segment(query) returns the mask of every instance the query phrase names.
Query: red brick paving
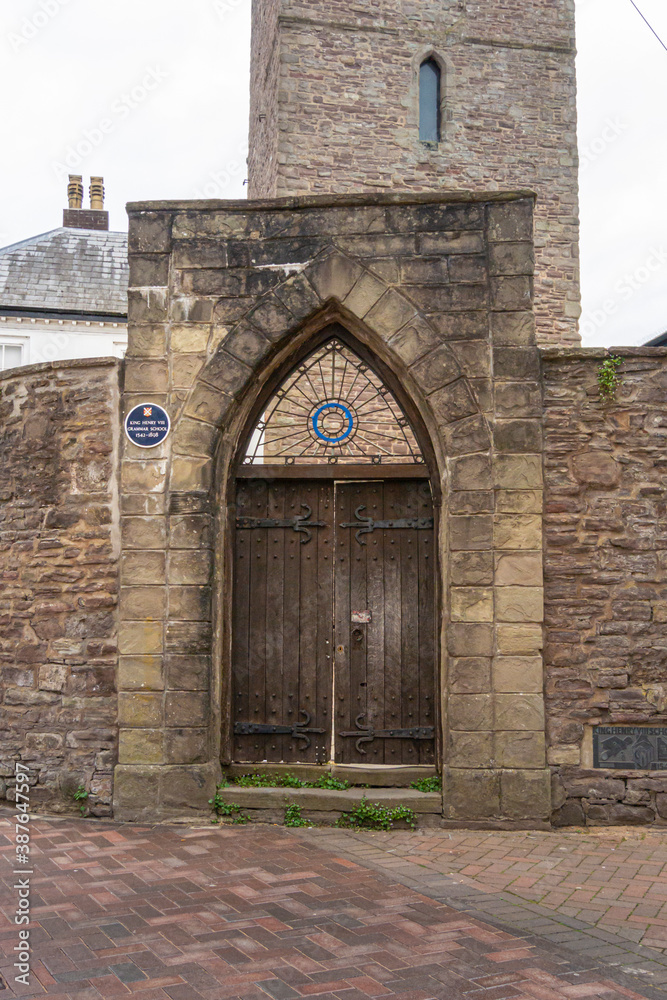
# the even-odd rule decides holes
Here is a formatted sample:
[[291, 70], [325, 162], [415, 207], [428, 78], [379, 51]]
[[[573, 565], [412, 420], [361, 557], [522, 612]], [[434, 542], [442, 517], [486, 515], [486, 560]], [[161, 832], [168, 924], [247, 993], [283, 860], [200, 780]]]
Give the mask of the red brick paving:
[[467, 916], [279, 827], [178, 829], [117, 826], [86, 821], [38, 819], [32, 825], [32, 915], [33, 973], [30, 988], [15, 984], [12, 964], [17, 932], [12, 920], [15, 903], [11, 826], [0, 821], [0, 848], [4, 854], [0, 906], [0, 973], [8, 984], [3, 996], [57, 1000], [89, 1000], [134, 996], [139, 1000], [298, 1000], [303, 997], [343, 1000], [398, 997], [404, 1000], [560, 1000], [599, 996], [607, 1000], [635, 999], [641, 995], [613, 981], [592, 962], [582, 962], [553, 946], [543, 948]]
[[[346, 849], [360, 863], [370, 860], [390, 873], [409, 873], [415, 877], [452, 876], [458, 881], [486, 892], [509, 892], [523, 900], [532, 902], [569, 917], [573, 917], [667, 954], [667, 830], [597, 829], [582, 831], [443, 831], [374, 833], [368, 832], [348, 838]], [[321, 846], [328, 846], [326, 836]]]

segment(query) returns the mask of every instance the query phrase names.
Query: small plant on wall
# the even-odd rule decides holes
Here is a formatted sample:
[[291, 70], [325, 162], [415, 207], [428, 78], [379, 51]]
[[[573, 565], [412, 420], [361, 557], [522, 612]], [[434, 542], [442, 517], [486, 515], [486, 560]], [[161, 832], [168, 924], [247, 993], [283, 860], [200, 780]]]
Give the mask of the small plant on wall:
[[287, 827], [312, 827], [313, 824], [301, 815], [301, 807], [295, 803], [290, 803], [285, 808], [285, 812], [284, 825]]
[[342, 813], [335, 826], [345, 828], [360, 828], [390, 831], [393, 827], [394, 822], [404, 821], [414, 830], [417, 826], [417, 817], [412, 809], [404, 805], [400, 805], [393, 808], [386, 807], [378, 803], [371, 803], [364, 797], [358, 805], [351, 811]]
[[89, 794], [84, 785], [79, 785], [73, 796], [74, 800], [79, 804], [79, 809], [82, 816], [85, 816], [88, 810], [88, 806], [87, 801], [89, 797]]
[[611, 355], [598, 367], [598, 385], [600, 398], [603, 403], [613, 401], [616, 397], [618, 389], [622, 382], [622, 379], [618, 373], [618, 369], [623, 364], [623, 359], [617, 356]]
[[225, 778], [217, 787], [215, 797], [209, 801], [215, 815], [212, 820], [213, 823], [218, 823], [220, 818], [230, 821], [234, 824], [239, 825], [243, 825], [251, 821], [249, 816], [243, 812], [240, 806], [225, 801], [223, 789], [229, 786]]

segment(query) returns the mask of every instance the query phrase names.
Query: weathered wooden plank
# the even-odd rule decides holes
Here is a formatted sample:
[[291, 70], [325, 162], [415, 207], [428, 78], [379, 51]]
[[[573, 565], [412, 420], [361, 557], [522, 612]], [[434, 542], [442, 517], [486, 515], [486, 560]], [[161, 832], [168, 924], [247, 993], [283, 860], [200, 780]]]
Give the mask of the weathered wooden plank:
[[[284, 632], [285, 546], [286, 530], [280, 528], [266, 529], [267, 547], [266, 573], [267, 577], [266, 627], [266, 715], [264, 721], [268, 724], [283, 725], [293, 721], [286, 713], [286, 700], [284, 688]], [[268, 484], [268, 517], [277, 519], [285, 517], [285, 484], [272, 482]], [[261, 759], [282, 759], [289, 737], [276, 736], [264, 739], [265, 753]]]
[[[264, 723], [266, 716], [266, 679], [265, 675], [266, 653], [266, 598], [267, 592], [266, 567], [267, 531], [255, 530], [248, 533], [249, 541], [249, 615], [248, 648], [248, 718], [242, 721]], [[263, 517], [268, 516], [268, 485], [258, 480], [252, 487], [248, 516]], [[251, 760], [263, 752], [264, 737], [242, 737], [242, 750], [249, 755], [244, 759]], [[261, 627], [255, 626], [258, 621]]]
[[[419, 610], [418, 539], [421, 532], [402, 530], [396, 532], [400, 541], [401, 563], [401, 727], [410, 728], [420, 724], [419, 715], [420, 658], [419, 647]], [[397, 490], [401, 496], [398, 505], [402, 511], [402, 516], [419, 517], [417, 486], [413, 481], [401, 483]], [[394, 741], [389, 760], [394, 763], [417, 764], [419, 759], [419, 753], [413, 740]]]
[[[350, 491], [337, 485], [335, 497], [335, 559], [334, 582], [335, 648], [334, 702], [335, 706], [334, 730], [336, 734], [349, 728], [354, 721], [351, 717], [350, 704], [350, 665], [349, 661], [350, 619], [350, 566], [351, 532], [339, 526], [350, 519], [352, 497]], [[345, 743], [336, 737], [335, 750], [335, 759], [340, 762], [347, 761]]]
[[[353, 731], [358, 716], [364, 715], [363, 724], [369, 725], [367, 654], [367, 625], [352, 622], [352, 612], [362, 612], [368, 609], [367, 582], [367, 545], [360, 545], [355, 538], [354, 529], [344, 528], [339, 529], [348, 533], [350, 541], [350, 565], [349, 594], [350, 609], [347, 625], [347, 634], [349, 670], [349, 705], [348, 728]], [[360, 505], [377, 507], [377, 494], [378, 484], [354, 483], [337, 486], [347, 493], [350, 512], [354, 512]], [[358, 763], [362, 761], [377, 762], [377, 747], [373, 747], [364, 755], [360, 755], [353, 740], [348, 738], [343, 741], [343, 760], [347, 763]]]
[[322, 521], [328, 526], [317, 531], [313, 543], [317, 548], [317, 562], [318, 568], [315, 599], [315, 609], [317, 628], [316, 660], [317, 664], [316, 715], [316, 725], [325, 729], [325, 734], [312, 742], [316, 745], [315, 759], [319, 762], [325, 762], [331, 759], [331, 742], [333, 707], [334, 631], [333, 601], [335, 544], [334, 539], [334, 488], [331, 482], [319, 482], [318, 490], [317, 520]]
[[[289, 721], [300, 721], [304, 718], [298, 713], [302, 707], [300, 686], [301, 680], [301, 671], [307, 662], [307, 658], [302, 662], [303, 653], [300, 640], [302, 591], [301, 582], [301, 550], [306, 547], [301, 544], [301, 535], [289, 529], [283, 529], [285, 551], [284, 564], [284, 601], [282, 625], [283, 629], [283, 660], [286, 672], [283, 686], [286, 710], [292, 713], [288, 717]], [[289, 482], [281, 484], [284, 494], [284, 517], [292, 517], [301, 513], [301, 502], [307, 502], [301, 495], [301, 484], [296, 482]], [[281, 760], [295, 761], [299, 759], [298, 748], [301, 744], [283, 736]]]
[[[385, 594], [385, 655], [384, 662], [385, 676], [384, 680], [385, 694], [385, 722], [387, 728], [401, 727], [402, 712], [401, 705], [402, 647], [401, 643], [402, 627], [402, 593], [400, 532], [393, 530], [384, 531], [385, 541], [384, 586]], [[395, 518], [403, 515], [402, 501], [402, 484], [398, 485], [387, 483], [385, 487], [385, 517]], [[389, 748], [385, 756], [385, 763], [400, 762], [403, 755], [398, 756], [395, 748]]]
[[422, 472], [427, 476], [426, 467], [419, 465], [410, 464], [398, 465], [377, 465], [368, 463], [359, 465], [335, 464], [326, 464], [309, 466], [301, 465], [244, 465], [239, 468], [237, 473], [238, 479], [274, 479], [309, 480], [313, 479], [338, 480], [354, 480], [413, 479]]
[[[366, 545], [364, 547], [366, 554], [368, 608], [371, 613], [371, 622], [363, 627], [367, 636], [367, 675], [368, 723], [380, 728], [386, 728], [385, 673], [385, 604], [384, 567], [385, 537], [387, 533], [383, 531], [375, 531], [365, 536]], [[384, 519], [388, 516], [385, 501], [386, 483], [377, 483], [372, 486], [378, 508], [368, 512], [368, 516]], [[372, 758], [375, 763], [385, 763], [385, 748], [382, 741], [377, 741], [374, 746], [377, 751]]]
[[[318, 529], [313, 539], [306, 544], [299, 544], [298, 551], [300, 570], [298, 655], [299, 671], [298, 675], [299, 693], [297, 708], [307, 711], [313, 721], [318, 717], [317, 682], [318, 678], [317, 647], [317, 638], [318, 626], [315, 610], [318, 579], [318, 537], [322, 529]], [[296, 496], [296, 505], [307, 504], [316, 516], [319, 508], [319, 485], [315, 482], [299, 484]], [[316, 744], [314, 740], [304, 752], [297, 744], [290, 746], [288, 760], [311, 762], [315, 762]]]
[[[235, 543], [233, 625], [232, 637], [232, 734], [234, 721], [239, 720], [249, 720], [249, 639], [250, 617], [250, 554], [252, 546], [249, 534], [242, 532], [236, 534]], [[237, 489], [237, 512], [241, 515], [247, 514], [250, 508], [253, 484], [245, 483]], [[246, 759], [251, 747], [247, 737], [232, 736], [233, 758], [239, 760]]]

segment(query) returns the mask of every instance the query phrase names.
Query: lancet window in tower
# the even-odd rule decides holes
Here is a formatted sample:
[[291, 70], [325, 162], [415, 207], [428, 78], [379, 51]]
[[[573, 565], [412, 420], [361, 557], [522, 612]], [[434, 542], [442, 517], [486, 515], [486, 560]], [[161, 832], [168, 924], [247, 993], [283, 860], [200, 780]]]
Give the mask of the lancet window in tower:
[[435, 59], [429, 58], [422, 63], [420, 69], [419, 92], [420, 104], [419, 137], [422, 142], [439, 142], [441, 137], [441, 115], [440, 111], [441, 99], [441, 69]]
[[332, 339], [320, 347], [292, 372], [270, 400], [251, 438], [244, 461], [248, 465], [279, 464], [424, 464], [424, 459], [408, 419], [392, 393], [373, 369], [340, 340]]

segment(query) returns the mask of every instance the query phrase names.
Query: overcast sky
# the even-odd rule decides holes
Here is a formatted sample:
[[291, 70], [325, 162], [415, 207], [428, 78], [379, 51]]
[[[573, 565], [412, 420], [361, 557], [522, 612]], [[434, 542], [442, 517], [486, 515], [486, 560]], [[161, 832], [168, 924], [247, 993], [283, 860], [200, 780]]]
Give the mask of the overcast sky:
[[[136, 199], [245, 197], [250, 0], [3, 0], [0, 12], [0, 83], [3, 145], [0, 206], [0, 247], [60, 226], [68, 172], [104, 176], [112, 229], [126, 229], [125, 202]], [[577, 0], [582, 233], [583, 339], [586, 346], [638, 345], [667, 329], [667, 202], [664, 186], [667, 157], [667, 55], [627, 0]], [[638, 0], [639, 6], [667, 43], [667, 3], [663, 0]]]

